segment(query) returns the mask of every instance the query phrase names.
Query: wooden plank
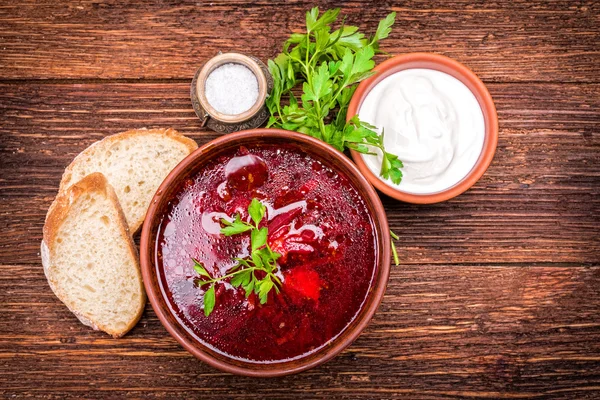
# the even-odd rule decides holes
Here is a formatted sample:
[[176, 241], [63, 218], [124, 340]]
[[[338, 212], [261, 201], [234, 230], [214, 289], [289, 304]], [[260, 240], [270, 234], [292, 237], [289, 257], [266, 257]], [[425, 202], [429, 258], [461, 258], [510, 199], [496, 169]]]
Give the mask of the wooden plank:
[[[18, 82], [10, 84], [0, 84], [0, 115], [3, 119], [3, 137], [21, 135], [26, 129], [35, 130], [36, 136], [30, 136], [32, 141], [38, 141], [45, 134], [48, 138], [75, 139], [100, 137], [114, 131], [131, 126], [150, 125], [174, 126], [188, 133], [201, 133], [200, 124], [192, 109], [189, 89], [191, 80], [183, 82], [149, 83], [144, 81], [132, 83], [70, 83], [50, 84], [42, 82]], [[588, 138], [597, 132], [596, 126], [600, 118], [597, 111], [600, 107], [600, 84], [508, 83], [488, 83], [487, 86], [496, 104], [501, 128], [540, 130], [571, 130], [582, 134]], [[3, 140], [3, 147], [11, 144]]]
[[[522, 262], [541, 263], [587, 263], [600, 261], [600, 235], [599, 231], [600, 191], [597, 186], [590, 187], [591, 178], [569, 179], [567, 170], [563, 179], [541, 177], [538, 181], [529, 183], [499, 182], [492, 175], [484, 177], [473, 189], [454, 200], [439, 205], [421, 206], [403, 204], [388, 198], [383, 198], [391, 228], [402, 238], [396, 245], [402, 262], [411, 264], [430, 263], [450, 264], [457, 263], [518, 263]], [[41, 166], [35, 169], [27, 169], [29, 176], [36, 175], [42, 186], [38, 187], [25, 180], [20, 185], [7, 187], [20, 194], [2, 194], [0, 208], [4, 234], [0, 238], [0, 260], [4, 263], [22, 263], [39, 264], [39, 246], [46, 211], [56, 193], [61, 168], [50, 169]], [[500, 167], [492, 167], [491, 174]]]
[[[315, 4], [307, 1], [277, 2], [262, 0], [249, 4], [242, 1], [133, 3], [86, 0], [71, 4], [61, 2], [28, 0], [3, 4], [0, 8], [0, 76], [6, 79], [90, 78], [129, 79], [190, 79], [201, 64], [219, 51], [238, 51], [254, 55], [264, 60], [275, 56], [292, 30], [303, 29], [305, 11]], [[534, 2], [523, 0], [509, 2], [460, 0], [423, 2], [415, 0], [406, 2], [388, 2], [384, 5], [366, 8], [362, 2], [321, 2], [322, 9], [342, 6], [348, 23], [360, 25], [366, 32], [373, 33], [379, 20], [392, 10], [397, 11], [397, 23], [391, 36], [383, 45], [383, 49], [392, 54], [420, 51], [442, 53], [465, 63], [486, 81], [564, 81], [597, 82], [600, 75], [598, 42], [600, 35], [600, 7], [596, 1], [578, 1]]]
[[[482, 179], [467, 193], [449, 202], [428, 206], [414, 206], [383, 198], [392, 228], [403, 238], [398, 246], [403, 263], [475, 263], [552, 262], [587, 263], [600, 260], [600, 138], [597, 129], [600, 119], [595, 111], [600, 107], [600, 85], [562, 84], [489, 84], [490, 89], [496, 101], [501, 123], [500, 142], [494, 162]], [[63, 169], [79, 152], [93, 142], [107, 135], [135, 127], [173, 127], [193, 137], [201, 144], [216, 137], [215, 133], [202, 130], [191, 108], [186, 83], [134, 84], [30, 84], [0, 86], [0, 117], [3, 121], [3, 135], [0, 144], [0, 216], [5, 234], [0, 237], [0, 263], [39, 263], [38, 249], [45, 213], [56, 192]]]
[[341, 6], [349, 24], [356, 24], [369, 33], [391, 9], [398, 13], [395, 30], [382, 46], [390, 54], [427, 50], [448, 55], [470, 66], [487, 84], [497, 105], [500, 122], [500, 144], [492, 166], [473, 189], [450, 202], [428, 206], [414, 206], [382, 198], [392, 227], [402, 237], [398, 247], [403, 265], [393, 268], [385, 299], [369, 327], [351, 347], [326, 365], [296, 376], [264, 380], [235, 377], [213, 369], [193, 358], [168, 335], [148, 304], [141, 322], [124, 338], [116, 340], [82, 326], [48, 288], [39, 260], [38, 249], [45, 212], [55, 194], [62, 170], [80, 150], [104, 136], [135, 127], [173, 127], [203, 143], [218, 136], [201, 128], [189, 102], [189, 82], [197, 67], [218, 51], [242, 51], [265, 59], [275, 56], [290, 31], [302, 29], [304, 12], [314, 4], [306, 1], [162, 1], [156, 4], [86, 0], [73, 3], [27, 0], [0, 4], [0, 322], [0, 397], [71, 398], [339, 398], [545, 398], [568, 399], [599, 398], [600, 388], [600, 114], [600, 4], [595, 1], [411, 1], [378, 3], [322, 1], [321, 8]]
[[220, 398], [248, 398], [383, 397], [400, 396], [404, 398], [586, 398], [600, 390], [600, 281], [600, 266], [582, 267], [472, 266], [425, 265], [393, 268], [385, 298], [373, 321], [361, 337], [342, 354], [322, 367], [291, 377], [263, 380], [243, 378], [221, 373], [196, 360], [175, 342], [161, 325], [149, 306], [137, 328], [118, 341], [84, 326], [52, 295], [40, 268], [27, 265], [0, 265], [0, 393], [6, 397], [24, 395], [56, 397], [179, 397], [190, 394]]

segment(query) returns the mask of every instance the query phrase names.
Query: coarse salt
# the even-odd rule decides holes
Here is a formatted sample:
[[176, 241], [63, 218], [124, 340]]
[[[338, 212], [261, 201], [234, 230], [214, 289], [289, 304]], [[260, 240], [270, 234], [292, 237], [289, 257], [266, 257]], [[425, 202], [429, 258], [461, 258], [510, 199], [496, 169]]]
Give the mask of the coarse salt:
[[244, 65], [236, 63], [228, 63], [220, 66], [215, 69], [208, 75], [205, 85], [205, 91], [206, 99], [214, 109], [221, 113], [229, 115], [235, 115], [243, 113], [249, 110], [257, 101], [259, 92], [258, 87], [258, 80], [252, 71]]

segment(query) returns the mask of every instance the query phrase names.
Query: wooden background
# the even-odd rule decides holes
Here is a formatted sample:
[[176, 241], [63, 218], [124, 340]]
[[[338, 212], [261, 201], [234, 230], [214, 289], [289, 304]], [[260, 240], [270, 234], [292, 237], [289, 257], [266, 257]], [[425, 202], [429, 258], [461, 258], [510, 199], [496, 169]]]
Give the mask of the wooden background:
[[468, 192], [447, 203], [419, 207], [383, 198], [392, 228], [400, 235], [401, 266], [393, 268], [386, 296], [371, 325], [349, 349], [323, 366], [295, 376], [261, 380], [232, 376], [213, 369], [192, 357], [170, 337], [148, 305], [140, 324], [119, 341], [82, 326], [53, 295], [43, 275], [38, 250], [45, 213], [56, 192], [63, 169], [83, 148], [107, 135], [138, 127], [173, 127], [203, 144], [217, 135], [201, 128], [189, 100], [189, 84], [196, 69], [218, 51], [242, 51], [265, 60], [276, 55], [290, 31], [302, 29], [303, 14], [313, 3], [292, 1], [158, 2], [154, 5], [122, 2], [74, 1], [0, 1], [0, 397], [95, 398], [145, 397], [150, 398], [359, 398], [600, 398], [600, 3], [591, 1], [434, 1], [321, 3], [324, 8], [341, 6], [348, 22], [373, 33], [378, 20], [394, 9], [398, 19], [390, 38], [382, 43], [383, 50], [395, 54], [425, 50], [450, 56], [472, 68], [487, 85], [497, 105], [501, 136], [494, 161], [484, 177]]

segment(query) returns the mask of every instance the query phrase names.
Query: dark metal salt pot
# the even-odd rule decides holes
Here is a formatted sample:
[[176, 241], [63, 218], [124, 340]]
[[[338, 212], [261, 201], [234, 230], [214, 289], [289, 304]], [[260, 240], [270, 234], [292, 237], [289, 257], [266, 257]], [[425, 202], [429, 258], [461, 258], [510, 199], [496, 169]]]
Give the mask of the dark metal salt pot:
[[[221, 133], [228, 133], [260, 127], [268, 118], [270, 114], [265, 104], [265, 100], [273, 87], [273, 80], [266, 65], [257, 58], [237, 53], [222, 53], [209, 60], [196, 72], [191, 85], [191, 99], [194, 110], [202, 122], [202, 126], [206, 126], [212, 130]], [[206, 82], [211, 73], [225, 64], [239, 64], [249, 69], [255, 75], [258, 85], [258, 94], [256, 102], [246, 111], [235, 114], [229, 114], [221, 112], [211, 105], [206, 96]]]

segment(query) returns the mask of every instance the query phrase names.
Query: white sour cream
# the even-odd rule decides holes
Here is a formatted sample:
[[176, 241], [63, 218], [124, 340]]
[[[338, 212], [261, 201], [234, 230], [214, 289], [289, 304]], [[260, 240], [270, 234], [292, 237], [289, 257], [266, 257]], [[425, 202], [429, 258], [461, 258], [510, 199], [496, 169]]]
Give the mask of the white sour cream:
[[[482, 150], [485, 134], [484, 116], [480, 106], [474, 95], [462, 82], [448, 74], [430, 69], [407, 69], [391, 75], [383, 80], [370, 91], [361, 106], [359, 113], [360, 119], [378, 127], [380, 133], [384, 129], [384, 142], [386, 151], [398, 155], [404, 164], [402, 182], [397, 186], [389, 180], [383, 180], [386, 184], [404, 192], [416, 194], [431, 194], [450, 188], [461, 180], [469, 173], [476, 163]], [[382, 159], [380, 152], [378, 156], [362, 155], [366, 164], [375, 175], [379, 176]]]

